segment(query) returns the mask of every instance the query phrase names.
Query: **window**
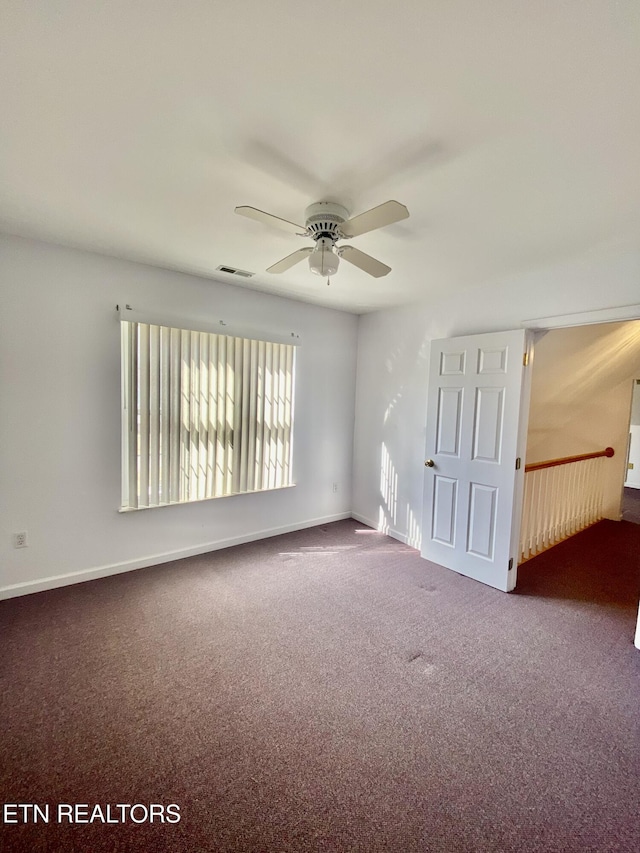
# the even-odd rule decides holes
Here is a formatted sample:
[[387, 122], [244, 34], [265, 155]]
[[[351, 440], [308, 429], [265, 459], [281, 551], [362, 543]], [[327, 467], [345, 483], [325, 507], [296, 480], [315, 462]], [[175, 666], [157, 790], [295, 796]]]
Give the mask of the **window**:
[[122, 445], [123, 451], [122, 510], [127, 510], [166, 505], [291, 486], [291, 467], [295, 346], [125, 320], [121, 321], [123, 409]]

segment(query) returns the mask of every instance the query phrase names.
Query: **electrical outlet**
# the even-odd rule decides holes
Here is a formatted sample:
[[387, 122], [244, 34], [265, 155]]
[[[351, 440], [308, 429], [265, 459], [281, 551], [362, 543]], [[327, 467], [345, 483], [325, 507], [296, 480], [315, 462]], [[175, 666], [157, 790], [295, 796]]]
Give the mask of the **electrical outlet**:
[[27, 537], [27, 531], [15, 532], [13, 537], [14, 543], [14, 548], [24, 548], [28, 546]]
[[338, 491], [338, 484], [339, 483], [335, 482], [333, 484], [333, 493], [337, 493]]

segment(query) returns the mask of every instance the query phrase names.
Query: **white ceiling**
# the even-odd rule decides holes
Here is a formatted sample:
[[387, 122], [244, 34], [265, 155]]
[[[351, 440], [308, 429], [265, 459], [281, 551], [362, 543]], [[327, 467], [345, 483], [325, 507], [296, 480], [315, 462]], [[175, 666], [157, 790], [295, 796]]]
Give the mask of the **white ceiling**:
[[[2, 115], [0, 229], [238, 283], [214, 271], [220, 263], [256, 272], [249, 286], [359, 313], [429, 298], [574, 254], [624, 233], [640, 234], [640, 8], [638, 0], [403, 0], [326, 0], [318, 4], [287, 0], [53, 0], [31, 3], [3, 0], [0, 109]], [[304, 240], [233, 215], [235, 205], [251, 205], [297, 222], [313, 200], [338, 200], [356, 214], [393, 197], [409, 207], [411, 218], [354, 240], [353, 244], [393, 267], [388, 277], [376, 280], [343, 262], [331, 285], [312, 275], [304, 262], [279, 277], [265, 273], [267, 266], [305, 244]]]

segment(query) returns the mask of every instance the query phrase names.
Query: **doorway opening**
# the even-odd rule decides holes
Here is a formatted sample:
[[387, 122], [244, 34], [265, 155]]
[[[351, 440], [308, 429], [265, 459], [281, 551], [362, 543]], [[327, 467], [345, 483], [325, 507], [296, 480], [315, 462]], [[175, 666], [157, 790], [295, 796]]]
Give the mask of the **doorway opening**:
[[640, 371], [640, 320], [553, 329], [539, 334], [534, 357], [526, 452], [525, 496], [521, 533], [521, 563], [602, 519], [620, 520], [623, 516], [623, 484], [627, 476], [627, 466], [633, 381]]
[[622, 518], [633, 523], [640, 524], [640, 378], [635, 378], [633, 385], [631, 413], [629, 427], [629, 441], [628, 445], [626, 478], [624, 484], [622, 507]]

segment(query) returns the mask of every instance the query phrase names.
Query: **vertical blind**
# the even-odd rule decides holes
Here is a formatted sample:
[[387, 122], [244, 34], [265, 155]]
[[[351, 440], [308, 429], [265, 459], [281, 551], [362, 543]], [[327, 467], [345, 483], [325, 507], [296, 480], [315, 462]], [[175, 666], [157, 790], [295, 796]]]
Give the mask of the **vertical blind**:
[[123, 439], [123, 509], [151, 507], [291, 486], [291, 466], [295, 346], [144, 323], [122, 321]]

